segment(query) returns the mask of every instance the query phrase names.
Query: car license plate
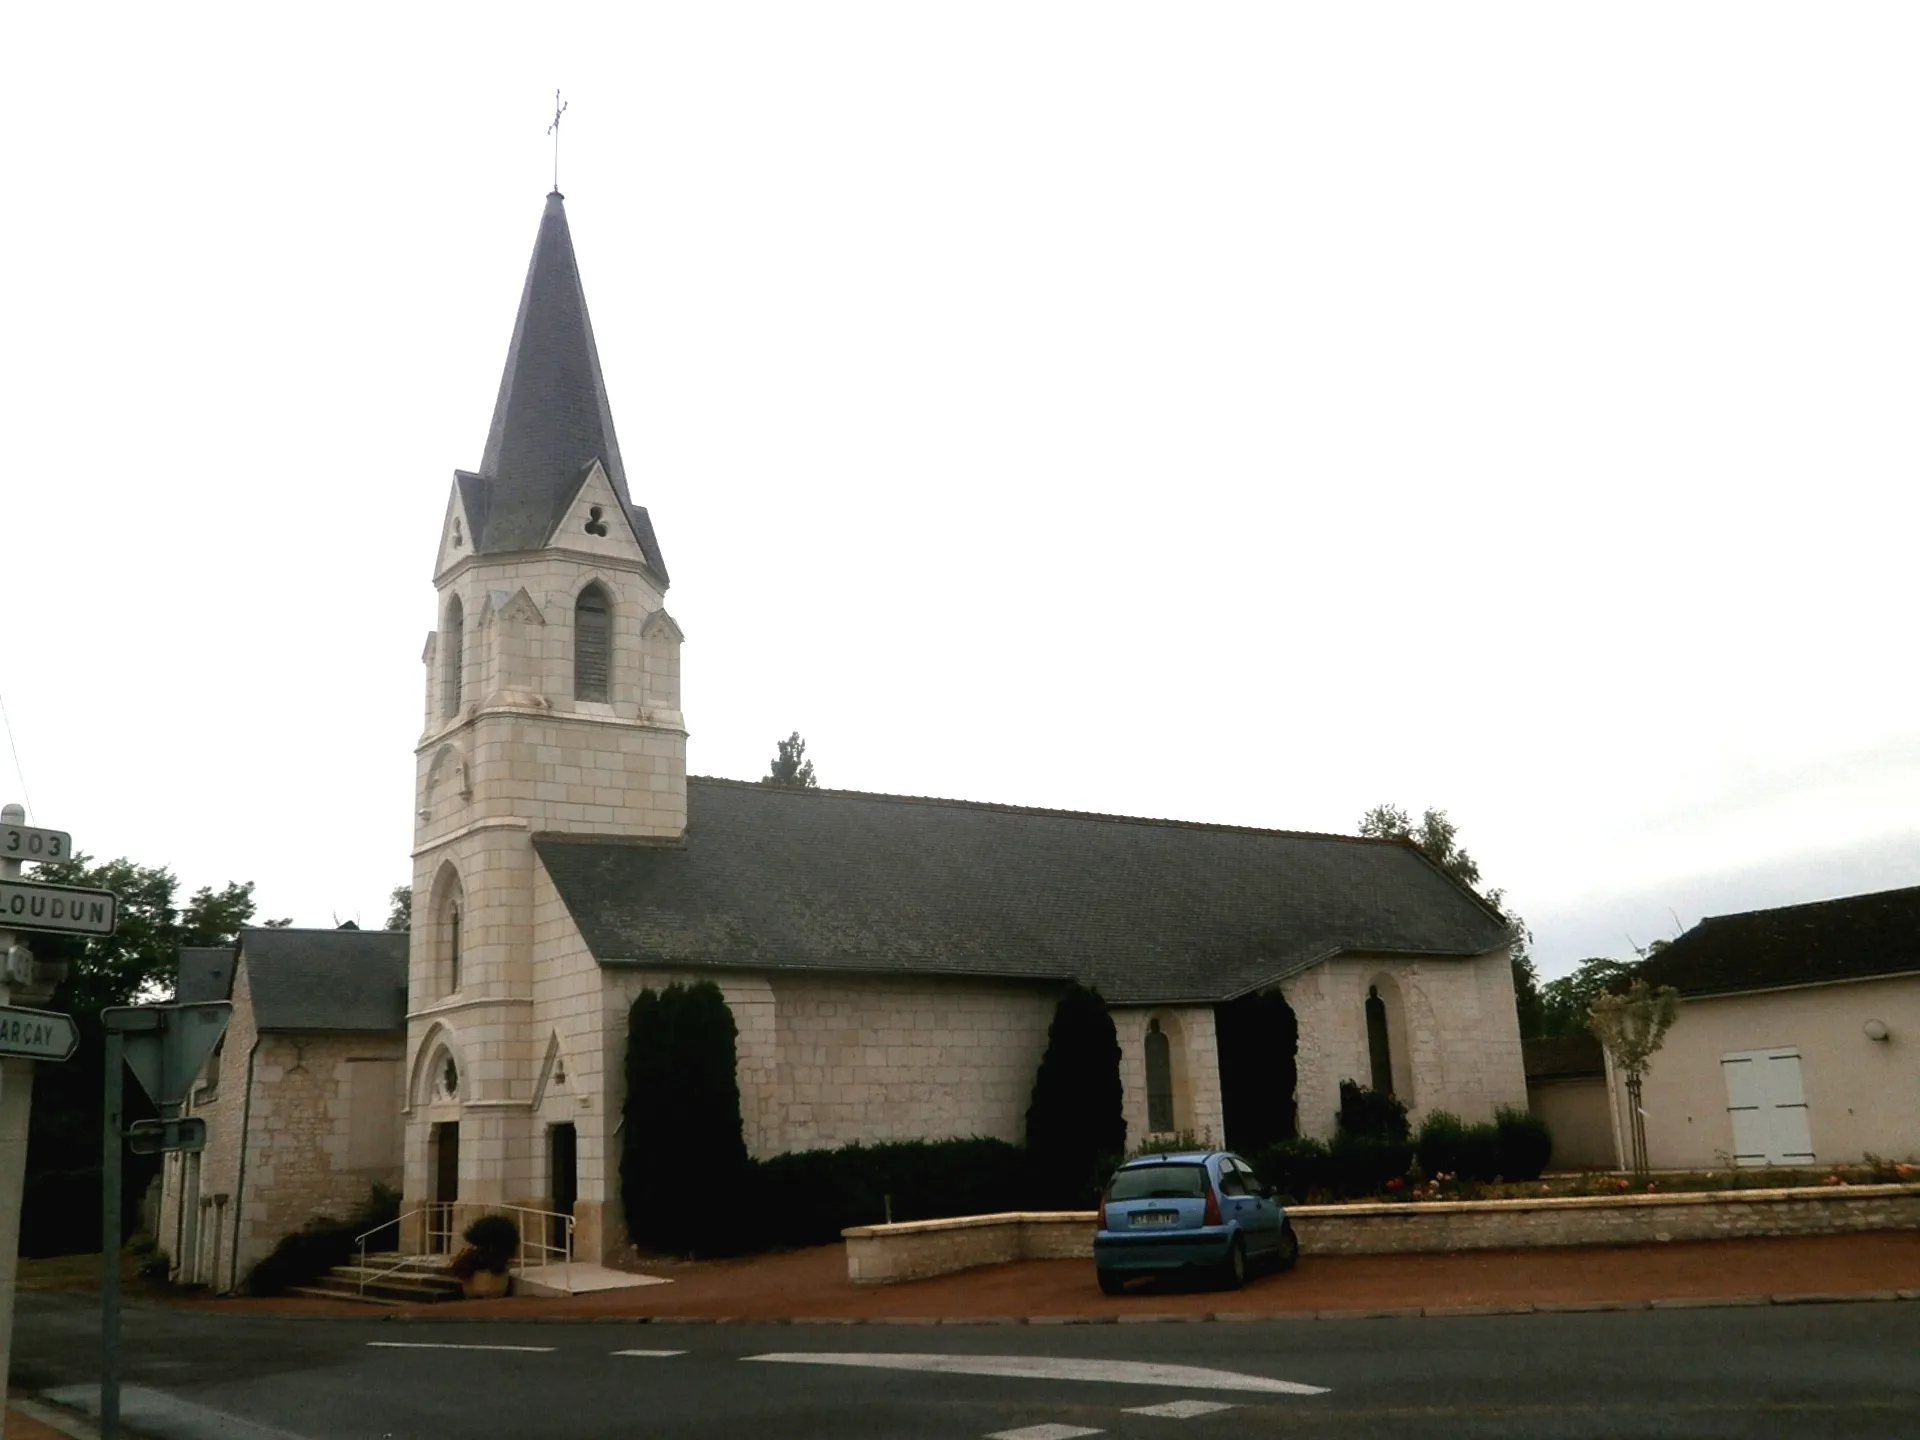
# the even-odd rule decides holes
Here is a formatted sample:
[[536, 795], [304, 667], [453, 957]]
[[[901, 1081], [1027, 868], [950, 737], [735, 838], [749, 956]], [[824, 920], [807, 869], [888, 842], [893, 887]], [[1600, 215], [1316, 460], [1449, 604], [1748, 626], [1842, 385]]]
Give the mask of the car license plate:
[[1134, 1227], [1152, 1226], [1173, 1226], [1177, 1221], [1177, 1212], [1169, 1211], [1136, 1212], [1131, 1218]]

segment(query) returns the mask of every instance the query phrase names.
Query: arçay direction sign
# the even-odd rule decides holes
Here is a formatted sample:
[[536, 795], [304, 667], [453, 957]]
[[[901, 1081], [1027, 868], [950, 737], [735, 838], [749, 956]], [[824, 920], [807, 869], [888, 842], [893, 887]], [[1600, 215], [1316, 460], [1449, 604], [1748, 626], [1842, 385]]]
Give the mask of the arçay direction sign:
[[117, 897], [110, 891], [42, 884], [15, 880], [0, 880], [0, 929], [103, 935], [112, 935], [116, 924]]
[[0, 1054], [52, 1061], [63, 1061], [71, 1057], [79, 1045], [77, 1028], [71, 1017], [64, 1014], [12, 1007], [0, 1007]]

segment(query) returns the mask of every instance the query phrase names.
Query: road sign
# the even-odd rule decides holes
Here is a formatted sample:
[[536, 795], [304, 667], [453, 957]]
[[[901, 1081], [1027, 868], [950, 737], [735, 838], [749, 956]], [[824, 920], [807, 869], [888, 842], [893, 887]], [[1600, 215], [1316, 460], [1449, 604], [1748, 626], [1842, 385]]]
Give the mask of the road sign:
[[180, 1119], [153, 1119], [138, 1121], [128, 1127], [127, 1134], [131, 1151], [136, 1154], [150, 1154], [181, 1151], [199, 1151], [204, 1148], [207, 1136], [206, 1120], [196, 1117]]
[[72, 839], [67, 832], [9, 824], [0, 824], [0, 860], [11, 860], [28, 862], [65, 860], [72, 855]]
[[106, 1029], [123, 1040], [125, 1061], [155, 1104], [164, 1107], [182, 1102], [226, 1028], [232, 1009], [231, 1001], [215, 1001], [194, 1004], [107, 1008], [101, 1012]]
[[78, 1045], [78, 1029], [70, 1016], [59, 1013], [12, 1007], [0, 1007], [0, 1055], [11, 1055], [51, 1061], [64, 1061], [72, 1056]]
[[0, 928], [98, 935], [112, 935], [117, 921], [117, 899], [111, 891], [42, 884], [10, 879], [0, 879]]

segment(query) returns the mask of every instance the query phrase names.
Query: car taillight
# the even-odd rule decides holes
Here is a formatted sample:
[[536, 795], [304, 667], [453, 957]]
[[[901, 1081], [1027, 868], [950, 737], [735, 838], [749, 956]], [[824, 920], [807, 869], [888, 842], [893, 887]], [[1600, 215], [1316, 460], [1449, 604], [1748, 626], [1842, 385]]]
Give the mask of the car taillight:
[[1224, 1222], [1217, 1194], [1212, 1185], [1203, 1183], [1206, 1193], [1203, 1224], [1207, 1226], [1219, 1226]]
[[1100, 1230], [1110, 1230], [1111, 1226], [1107, 1205], [1107, 1197], [1103, 1196], [1099, 1209], [1098, 1222]]

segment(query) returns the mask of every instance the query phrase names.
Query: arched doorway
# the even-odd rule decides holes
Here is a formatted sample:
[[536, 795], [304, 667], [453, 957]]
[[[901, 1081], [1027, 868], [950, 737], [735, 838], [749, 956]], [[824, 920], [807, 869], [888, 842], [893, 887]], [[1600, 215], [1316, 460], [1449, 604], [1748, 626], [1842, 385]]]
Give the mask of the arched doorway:
[[1229, 1148], [1249, 1156], [1266, 1147], [1297, 1136], [1296, 1088], [1298, 1024], [1292, 1008], [1278, 990], [1246, 995], [1215, 1008], [1216, 1037], [1225, 1139]]

